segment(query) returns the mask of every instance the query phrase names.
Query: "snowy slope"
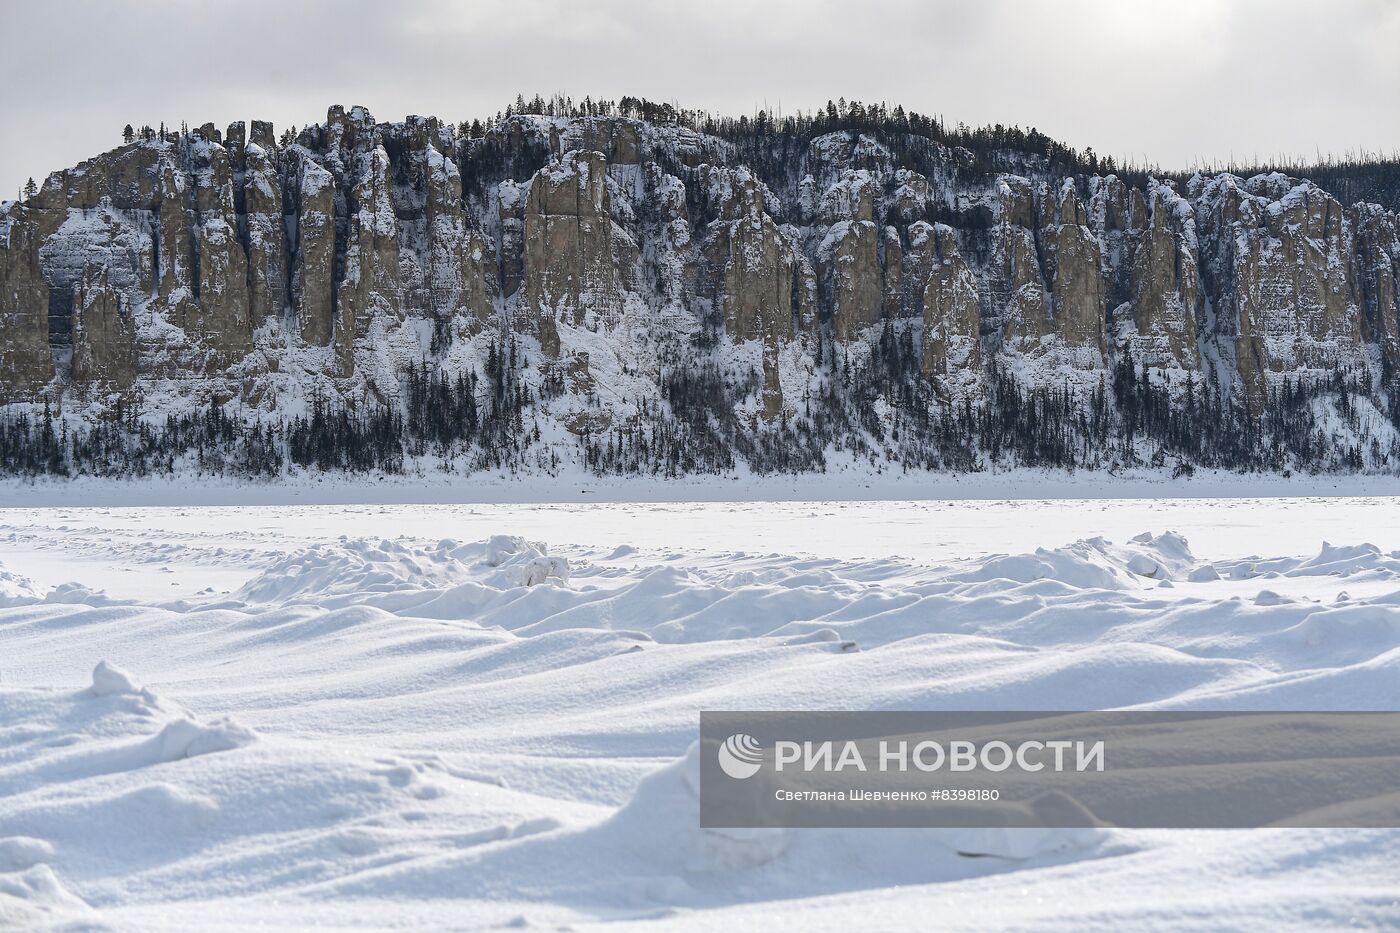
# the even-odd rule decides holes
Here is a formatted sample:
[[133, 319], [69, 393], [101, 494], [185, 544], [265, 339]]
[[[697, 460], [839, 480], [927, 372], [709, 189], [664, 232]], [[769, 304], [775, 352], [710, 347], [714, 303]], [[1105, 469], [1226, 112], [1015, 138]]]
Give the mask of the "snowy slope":
[[0, 525], [0, 926], [135, 929], [589, 927], [606, 923], [683, 929], [1024, 928], [1074, 929], [1387, 927], [1400, 923], [1400, 836], [1390, 831], [1136, 832], [780, 831], [728, 834], [699, 831], [693, 742], [701, 708], [951, 708], [1400, 709], [1400, 500], [1362, 500], [571, 505], [6, 510]]

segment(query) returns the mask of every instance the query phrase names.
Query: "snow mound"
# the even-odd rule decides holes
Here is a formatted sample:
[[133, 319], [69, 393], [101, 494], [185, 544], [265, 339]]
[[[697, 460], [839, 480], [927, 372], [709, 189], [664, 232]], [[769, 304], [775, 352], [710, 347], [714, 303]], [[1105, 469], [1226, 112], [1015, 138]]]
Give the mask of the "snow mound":
[[1307, 576], [1337, 574], [1345, 576], [1368, 570], [1381, 570], [1400, 575], [1400, 561], [1393, 555], [1385, 556], [1378, 547], [1369, 543], [1346, 546], [1336, 546], [1324, 541], [1317, 555], [1301, 562], [1289, 572], [1289, 576]]
[[1370, 647], [1372, 653], [1381, 653], [1400, 645], [1400, 609], [1391, 606], [1351, 605], [1344, 602], [1339, 605], [1313, 612], [1295, 626], [1292, 631], [1301, 642], [1311, 648], [1345, 645], [1351, 653], [1360, 648]]
[[491, 538], [486, 542], [484, 564], [500, 571], [486, 582], [501, 588], [516, 586], [532, 587], [551, 580], [562, 584], [568, 582], [570, 575], [570, 566], [566, 558], [548, 555], [546, 547], [542, 544], [532, 544], [519, 537], [498, 535]]
[[1347, 577], [1367, 573], [1382, 579], [1400, 578], [1400, 552], [1385, 554], [1375, 545], [1368, 543], [1353, 545], [1337, 546], [1324, 541], [1317, 555], [1307, 558], [1285, 557], [1265, 559], [1254, 557], [1237, 560], [1216, 562], [1223, 575], [1233, 580], [1249, 579], [1257, 576], [1301, 578], [1324, 576]]
[[48, 841], [28, 836], [11, 836], [0, 839], [0, 870], [22, 870], [52, 859], [55, 854], [54, 848]]
[[160, 761], [167, 762], [243, 747], [252, 743], [257, 738], [253, 731], [227, 716], [205, 725], [189, 718], [178, 719], [166, 725], [155, 739]]
[[359, 596], [454, 584], [465, 578], [468, 569], [453, 557], [446, 541], [436, 549], [416, 548], [397, 541], [385, 540], [350, 539], [342, 537], [338, 542], [301, 549], [286, 555], [238, 590], [233, 599], [252, 604], [289, 603], [312, 601], [328, 606], [346, 605]]
[[92, 588], [78, 582], [69, 581], [56, 586], [45, 595], [43, 602], [47, 604], [62, 604], [83, 605], [99, 608], [109, 606], [134, 605], [137, 601], [118, 599], [108, 596], [103, 590]]
[[[497, 535], [492, 537], [485, 543], [483, 562], [492, 567], [498, 567], [507, 562], [517, 555], [529, 549], [528, 543], [522, 537], [505, 535]], [[443, 542], [449, 546], [452, 542]]]
[[[189, 715], [177, 714], [177, 718], [167, 722], [156, 736], [128, 754], [113, 757], [113, 761], [122, 760], [125, 767], [138, 767], [148, 764], [173, 761], [243, 747], [255, 741], [257, 734], [227, 716], [204, 724]], [[130, 697], [137, 701], [134, 709], [151, 717], [169, 709], [154, 692], [146, 688], [130, 673], [104, 660], [93, 669], [91, 686], [88, 692], [92, 697]]]
[[597, 829], [600, 834], [624, 837], [638, 846], [648, 862], [666, 873], [731, 872], [752, 868], [773, 861], [788, 849], [794, 833], [781, 829], [703, 829], [699, 826], [700, 742], [693, 742], [685, 755], [644, 778], [628, 802]]
[[[588, 833], [634, 851], [652, 871], [686, 879], [697, 886], [706, 878], [764, 870], [807, 877], [840, 876], [844, 860], [903, 860], [917, 871], [940, 873], [936, 867], [940, 861], [948, 865], [947, 876], [965, 871], [967, 866], [953, 867], [968, 856], [1023, 860], [1039, 856], [1092, 850], [1108, 837], [1101, 829], [1015, 828], [907, 830], [740, 828], [707, 829], [699, 827], [700, 743], [693, 742], [684, 756], [644, 777], [629, 800], [614, 815]], [[1024, 811], [1052, 819], [1074, 809], [1080, 818], [1093, 822], [1078, 804], [1061, 794], [1048, 793], [1021, 806]], [[595, 838], [589, 845], [611, 847]]]
[[92, 674], [91, 692], [96, 696], [108, 696], [113, 694], [140, 693], [143, 689], [140, 683], [131, 675], [122, 669], [103, 660], [96, 665]]
[[7, 569], [4, 565], [0, 563], [0, 608], [5, 608], [32, 604], [40, 601], [41, 595], [31, 580], [27, 577]]
[[49, 865], [39, 864], [25, 871], [0, 874], [0, 930], [103, 929], [97, 913], [84, 901], [67, 890]]
[[1186, 540], [1178, 534], [1169, 532], [1156, 536], [1147, 533], [1137, 536], [1126, 545], [1116, 545], [1101, 537], [1084, 539], [1067, 546], [1052, 549], [1038, 548], [1033, 554], [1005, 555], [990, 558], [977, 568], [953, 575], [951, 579], [967, 582], [1008, 581], [1014, 583], [1030, 583], [1041, 580], [1053, 580], [1074, 588], [1089, 589], [1133, 590], [1142, 588], [1146, 580], [1173, 580], [1189, 572], [1195, 563]]
[[246, 605], [314, 603], [331, 609], [354, 604], [377, 605], [390, 611], [422, 601], [422, 594], [473, 583], [501, 590], [550, 583], [567, 584], [571, 568], [566, 558], [549, 555], [545, 546], [513, 536], [497, 535], [484, 542], [465, 544], [446, 538], [432, 547], [419, 547], [399, 541], [341, 538], [337, 543], [300, 549], [283, 557], [237, 591], [232, 599]]

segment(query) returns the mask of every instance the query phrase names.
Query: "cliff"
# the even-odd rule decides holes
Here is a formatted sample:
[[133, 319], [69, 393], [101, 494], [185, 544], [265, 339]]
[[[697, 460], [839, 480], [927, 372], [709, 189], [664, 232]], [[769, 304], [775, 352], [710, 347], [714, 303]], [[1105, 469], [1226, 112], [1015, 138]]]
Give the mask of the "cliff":
[[723, 400], [711, 413], [752, 445], [776, 426], [816, 419], [813, 400], [875, 391], [879, 401], [839, 399], [863, 448], [892, 450], [887, 433], [896, 423], [928, 425], [960, 407], [1007, 405], [1006, 391], [1055, 392], [1066, 410], [1088, 412], [1123, 375], [1177, 407], [1207, 387], [1257, 420], [1300, 391], [1346, 393], [1347, 419], [1367, 426], [1328, 436], [1358, 447], [1371, 467], [1390, 462], [1400, 344], [1400, 229], [1395, 212], [1373, 203], [1346, 204], [1311, 182], [1277, 173], [1169, 178], [1068, 171], [1061, 161], [1027, 152], [979, 154], [897, 125], [733, 137], [621, 116], [509, 116], [474, 137], [431, 117], [379, 124], [362, 108], [331, 107], [325, 121], [278, 143], [266, 122], [140, 139], [49, 177], [33, 198], [0, 206], [0, 404], [49, 408], [90, 424], [119, 409], [155, 418], [212, 404], [249, 423], [290, 416], [327, 401], [350, 410], [406, 405], [408, 372], [482, 376], [493, 348], [513, 347], [514, 384], [542, 437], [594, 439], [685, 417], [675, 375], [715, 374]]

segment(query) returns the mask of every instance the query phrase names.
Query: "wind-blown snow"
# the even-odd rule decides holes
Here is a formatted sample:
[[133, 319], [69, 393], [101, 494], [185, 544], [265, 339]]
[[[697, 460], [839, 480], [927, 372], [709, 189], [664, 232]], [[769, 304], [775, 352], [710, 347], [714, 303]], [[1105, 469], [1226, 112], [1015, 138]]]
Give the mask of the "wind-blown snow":
[[[1348, 540], [1299, 502], [1238, 503], [1125, 503], [1118, 512], [1034, 503], [757, 503], [684, 506], [11, 510], [0, 520], [0, 926], [128, 929], [581, 926], [626, 922], [687, 928], [1052, 927], [1071, 929], [1393, 926], [1400, 921], [1400, 834], [1390, 831], [1278, 830], [1239, 832], [878, 830], [710, 831], [698, 828], [696, 729], [699, 709], [1090, 709], [1398, 709], [1400, 705], [1400, 553], [1389, 525], [1352, 521]], [[1248, 515], [1275, 549], [1260, 557], [1208, 529]], [[1394, 516], [1395, 500], [1319, 505], [1337, 516]], [[746, 549], [759, 527], [796, 547]], [[1114, 533], [1052, 539], [1080, 521]], [[804, 531], [808, 512], [827, 533]]]

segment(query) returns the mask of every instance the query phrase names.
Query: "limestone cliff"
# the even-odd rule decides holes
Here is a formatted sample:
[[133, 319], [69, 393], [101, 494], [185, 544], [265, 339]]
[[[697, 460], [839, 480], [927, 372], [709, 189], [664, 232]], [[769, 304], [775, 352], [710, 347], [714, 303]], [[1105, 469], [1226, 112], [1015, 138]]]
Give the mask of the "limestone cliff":
[[534, 174], [524, 207], [524, 297], [518, 319], [520, 325], [539, 334], [546, 356], [558, 356], [558, 323], [576, 327], [614, 323], [620, 311], [621, 272], [614, 248], [606, 159], [597, 151], [571, 151]]
[[96, 418], [119, 400], [169, 407], [230, 398], [269, 414], [290, 399], [329, 395], [353, 407], [365, 399], [394, 402], [410, 369], [482, 372], [489, 347], [515, 346], [542, 405], [577, 433], [624, 425], [661, 405], [666, 374], [683, 365], [717, 367], [732, 390], [749, 393], [756, 426], [797, 415], [852, 367], [861, 372], [904, 355], [941, 397], [984, 398], [992, 371], [1087, 398], [1127, 359], [1165, 386], [1210, 378], [1258, 413], [1283, 386], [1347, 378], [1370, 388], [1382, 413], [1400, 365], [1400, 231], [1393, 208], [1344, 201], [1306, 180], [1276, 174], [1179, 178], [1069, 171], [1032, 152], [978, 154], [897, 128], [761, 136], [708, 134], [673, 117], [653, 123], [619, 116], [512, 116], [475, 133], [424, 116], [380, 124], [362, 107], [337, 107], [293, 137], [261, 121], [144, 137], [49, 177], [35, 197], [0, 208], [0, 403], [68, 405]]

